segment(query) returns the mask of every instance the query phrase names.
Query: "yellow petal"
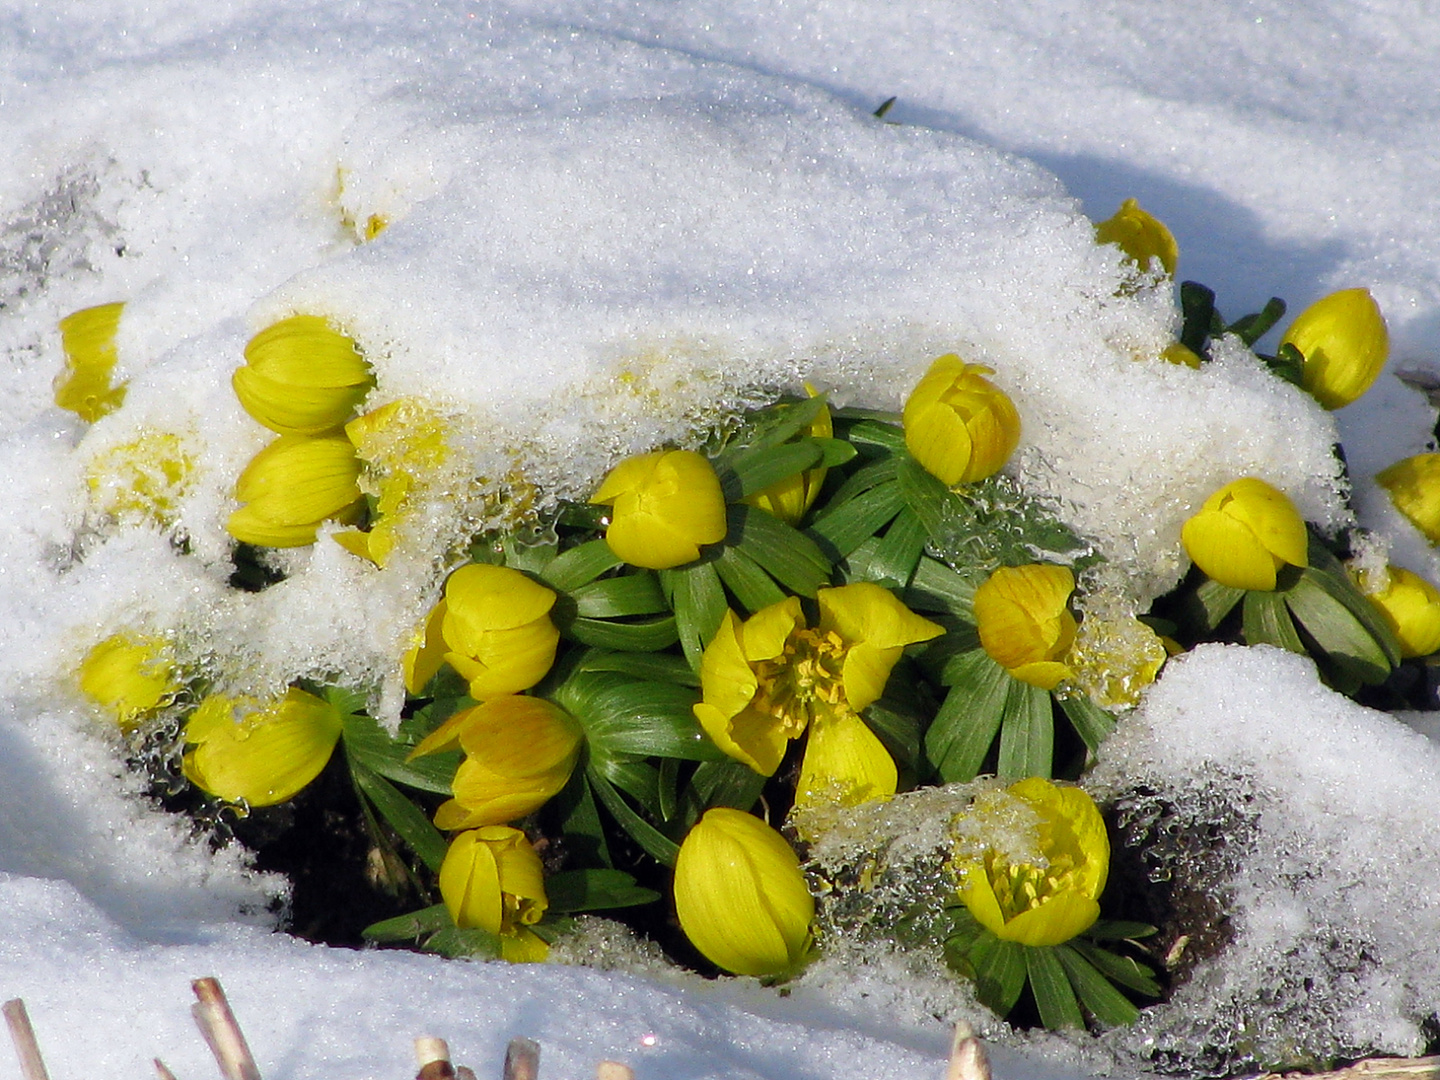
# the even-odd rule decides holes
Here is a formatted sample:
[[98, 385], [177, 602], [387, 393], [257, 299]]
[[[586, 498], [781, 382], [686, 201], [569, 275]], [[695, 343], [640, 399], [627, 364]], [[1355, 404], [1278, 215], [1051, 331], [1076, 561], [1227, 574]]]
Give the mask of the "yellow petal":
[[791, 596], [780, 602], [767, 606], [745, 620], [739, 635], [743, 651], [743, 659], [752, 662], [775, 659], [783, 653], [787, 640], [797, 627], [803, 626], [804, 618], [799, 597]]
[[1015, 677], [1050, 690], [1070, 673], [1063, 660], [1075, 639], [1077, 625], [1067, 606], [1075, 582], [1069, 568], [1031, 563], [1027, 566], [998, 568], [975, 592], [974, 607], [977, 630], [986, 653]]
[[80, 310], [62, 319], [59, 324], [66, 366], [54, 382], [55, 405], [75, 413], [91, 424], [121, 406], [126, 393], [125, 385], [112, 386], [111, 381], [118, 358], [114, 342], [125, 303], [110, 303]]
[[280, 434], [319, 435], [342, 427], [369, 391], [369, 387], [327, 387], [293, 386], [265, 377], [253, 368], [241, 367], [232, 374], [232, 387], [242, 407], [254, 419], [266, 427]]
[[1095, 225], [1096, 242], [1115, 244], [1142, 270], [1149, 270], [1153, 259], [1158, 259], [1165, 273], [1173, 278], [1178, 264], [1178, 246], [1172, 234], [1164, 224], [1142, 209], [1135, 198], [1125, 199], [1115, 216]]
[[1376, 475], [1376, 481], [1388, 490], [1395, 507], [1433, 544], [1440, 543], [1440, 453], [1427, 453], [1408, 458], [1389, 466]]
[[613, 505], [613, 513], [604, 538], [616, 555], [629, 564], [652, 569], [666, 569], [697, 560], [701, 546], [721, 542], [727, 531], [724, 499], [718, 479], [708, 459], [694, 451], [656, 451], [622, 461], [606, 478], [590, 502]]
[[1353, 288], [1330, 294], [1306, 308], [1282, 336], [1281, 343], [1294, 345], [1303, 356], [1302, 385], [1325, 409], [1336, 409], [1351, 403], [1368, 390], [1384, 366], [1389, 350], [1388, 330], [1380, 309], [1367, 289]]
[[418, 644], [407, 651], [402, 660], [406, 688], [410, 694], [418, 696], [444, 664], [444, 656], [448, 650], [441, 631], [447, 607], [443, 596], [431, 611], [424, 624], [422, 639]]
[[907, 448], [918, 463], [948, 486], [976, 482], [1000, 470], [1018, 444], [1021, 429], [1017, 411], [1007, 395], [983, 376], [994, 372], [990, 368], [962, 363], [958, 356], [951, 354], [938, 358], [908, 398], [902, 416]]
[[820, 613], [819, 628], [823, 631], [835, 631], [849, 647], [844, 660], [843, 679], [847, 701], [853, 710], [862, 711], [882, 695], [891, 671], [906, 646], [931, 639], [943, 633], [944, 628], [912, 612], [888, 590], [874, 583], [862, 582], [818, 591], [817, 598]]
[[1252, 530], [1231, 515], [1203, 511], [1188, 520], [1182, 528], [1182, 541], [1193, 562], [1205, 573], [1220, 584], [1239, 589], [1269, 591], [1275, 589], [1277, 564], [1275, 558], [1259, 543]]
[[795, 797], [795, 806], [801, 810], [819, 806], [851, 807], [866, 802], [888, 799], [895, 794], [898, 778], [894, 760], [881, 742], [858, 715], [846, 713], [832, 717], [817, 717], [810, 727]]
[[95, 645], [82, 661], [79, 672], [81, 689], [88, 696], [111, 712], [123, 731], [132, 730], [145, 716], [171, 701], [183, 685], [175, 668], [168, 644], [159, 637], [131, 637], [118, 633]]
[[1035, 908], [1020, 913], [1006, 923], [997, 934], [1002, 939], [1033, 947], [1048, 946], [1062, 944], [1092, 926], [1099, 918], [1100, 908], [1097, 901], [1077, 893], [1064, 893]]
[[1308, 536], [1304, 522], [1287, 496], [1266, 482], [1253, 477], [1245, 477], [1228, 485], [1208, 501], [1206, 505], [1218, 505], [1223, 512], [1240, 521], [1248, 527], [1266, 550], [1285, 563], [1301, 567], [1308, 566]]
[[1386, 584], [1379, 592], [1369, 594], [1369, 598], [1399, 640], [1402, 658], [1427, 657], [1440, 650], [1440, 592], [1431, 583], [1402, 567], [1390, 566], [1386, 572]]
[[481, 839], [480, 829], [460, 833], [451, 842], [439, 873], [439, 886], [443, 900], [456, 926], [462, 928], [478, 927], [496, 934], [501, 933], [503, 909], [497, 860], [491, 846]]
[[332, 704], [292, 687], [281, 700], [269, 704], [214, 695], [204, 699], [186, 726], [185, 741], [194, 747], [186, 753], [183, 764], [185, 775], [198, 786], [224, 800], [260, 807], [290, 800], [325, 768], [342, 730], [341, 716]]

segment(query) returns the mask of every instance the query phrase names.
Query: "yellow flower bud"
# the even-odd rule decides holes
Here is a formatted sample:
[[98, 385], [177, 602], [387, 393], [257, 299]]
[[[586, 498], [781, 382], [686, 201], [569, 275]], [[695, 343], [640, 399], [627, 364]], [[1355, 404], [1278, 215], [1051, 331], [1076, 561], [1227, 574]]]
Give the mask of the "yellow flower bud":
[[549, 615], [557, 594], [513, 569], [485, 564], [471, 564], [458, 569], [446, 582], [440, 632], [448, 649], [444, 659], [469, 682], [470, 696], [481, 701], [498, 696], [518, 693], [534, 685], [551, 669], [560, 635]]
[[1433, 544], [1440, 544], [1440, 453], [1425, 453], [1401, 460], [1376, 474], [1376, 482], [1386, 488], [1396, 508]]
[[1178, 246], [1172, 234], [1164, 224], [1141, 208], [1136, 199], [1127, 198], [1114, 216], [1095, 225], [1096, 242], [1116, 245], [1143, 271], [1149, 271], [1153, 259], [1158, 259], [1166, 275], [1173, 278], [1178, 264]]
[[674, 889], [677, 914], [682, 930], [699, 951], [720, 968], [739, 975], [772, 976], [791, 974], [806, 962], [811, 951], [814, 904], [794, 851], [781, 835], [754, 816], [735, 809], [719, 807], [708, 810], [683, 841], [675, 867]]
[[589, 502], [614, 507], [604, 539], [616, 556], [633, 566], [654, 569], [666, 569], [687, 564], [699, 558], [701, 546], [720, 542], [727, 533], [725, 503], [718, 478], [709, 460], [697, 452], [681, 450], [659, 451], [629, 458], [613, 468]]
[[902, 417], [907, 448], [920, 465], [948, 486], [972, 483], [994, 474], [1005, 464], [1020, 440], [1020, 418], [1008, 395], [983, 377], [994, 372], [986, 366], [966, 364], [952, 353], [936, 359], [905, 403]]
[[182, 686], [169, 645], [161, 638], [115, 634], [90, 648], [80, 667], [80, 686], [84, 693], [112, 713], [121, 730], [128, 733], [149, 715], [171, 702]]
[[1166, 347], [1161, 353], [1161, 358], [1172, 364], [1179, 366], [1185, 366], [1197, 370], [1201, 368], [1203, 364], [1202, 358], [1198, 354], [1182, 343], [1177, 341]]
[[111, 303], [77, 311], [61, 320], [59, 326], [66, 363], [54, 386], [55, 404], [92, 423], [120, 407], [126, 394], [125, 385], [111, 387], [111, 378], [117, 362], [115, 339], [125, 303]]
[[[822, 466], [802, 471], [747, 497], [744, 502], [767, 512], [791, 525], [797, 525], [814, 503], [824, 483], [828, 470]], [[833, 437], [833, 422], [828, 406], [822, 408], [810, 425], [807, 434], [813, 437], [827, 439]]]
[[1324, 408], [1333, 410], [1350, 404], [1369, 389], [1385, 364], [1389, 347], [1388, 331], [1382, 312], [1367, 289], [1353, 288], [1330, 294], [1306, 308], [1287, 329], [1279, 344], [1292, 344], [1304, 357], [1301, 375], [1302, 385]]
[[481, 928], [501, 938], [504, 959], [516, 962], [544, 960], [549, 948], [528, 927], [540, 921], [548, 906], [540, 858], [521, 830], [503, 826], [488, 826], [460, 833], [451, 842], [439, 874], [441, 896], [457, 928]]
[[1100, 913], [1098, 901], [1107, 880], [1110, 849], [1103, 819], [1090, 796], [1079, 788], [1059, 786], [1046, 779], [1031, 777], [1000, 791], [983, 792], [954, 828], [959, 837], [955, 862], [961, 898], [976, 921], [1000, 939], [1034, 947], [1059, 945], [1094, 925]]
[[452, 781], [453, 798], [440, 806], [433, 820], [441, 830], [459, 830], [514, 821], [539, 809], [565, 786], [577, 761], [584, 734], [578, 723], [561, 708], [541, 698], [508, 694], [455, 713], [413, 750], [412, 757], [460, 746], [466, 756]]
[[1219, 584], [1241, 589], [1267, 591], [1276, 588], [1276, 570], [1287, 564], [1302, 567], [1308, 566], [1308, 540], [1304, 521], [1288, 498], [1273, 486], [1257, 478], [1245, 477], [1227, 484], [1210, 496], [1182, 528], [1182, 542], [1189, 556], [1200, 569]]
[[303, 314], [279, 321], [256, 334], [245, 347], [246, 365], [236, 370], [231, 383], [243, 409], [261, 424], [280, 434], [317, 435], [339, 429], [353, 414], [356, 407], [374, 385], [373, 373], [352, 339], [336, 331], [325, 318]]
[[[1393, 565], [1386, 567], [1383, 576], [1366, 574], [1359, 584], [1399, 640], [1402, 658], [1424, 657], [1440, 651], [1440, 591], [1428, 581], [1406, 569]], [[1378, 576], [1380, 581], [1369, 580]]]
[[318, 776], [327, 763], [342, 731], [342, 717], [333, 704], [293, 687], [281, 699], [264, 702], [250, 697], [207, 696], [188, 720], [183, 738], [190, 746], [183, 758], [183, 772], [194, 785], [226, 801], [262, 806], [286, 802]]
[[1033, 564], [1016, 567], [1000, 567], [974, 593], [974, 614], [981, 643], [987, 654], [1017, 679], [1049, 691], [1073, 674], [1065, 659], [1076, 638], [1077, 623], [1067, 604], [1075, 586], [1072, 572], [1064, 566]]
[[347, 523], [357, 518], [363, 506], [357, 482], [360, 468], [353, 446], [343, 434], [317, 437], [283, 435], [257, 454], [236, 481], [235, 497], [246, 505], [229, 516], [227, 531], [238, 540], [260, 546], [291, 547], [314, 543], [319, 524], [328, 518]]

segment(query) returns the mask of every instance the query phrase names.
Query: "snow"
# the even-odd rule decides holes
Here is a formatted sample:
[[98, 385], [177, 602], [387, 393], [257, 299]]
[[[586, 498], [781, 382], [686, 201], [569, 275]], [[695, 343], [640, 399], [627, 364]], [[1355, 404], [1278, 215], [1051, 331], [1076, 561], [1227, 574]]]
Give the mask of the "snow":
[[[432, 597], [440, 567], [419, 556], [373, 572], [328, 541], [286, 557], [291, 579], [256, 596], [225, 588], [232, 479], [266, 439], [228, 389], [249, 334], [292, 312], [328, 315], [359, 341], [378, 373], [370, 405], [416, 395], [446, 420], [460, 469], [493, 485], [440, 492], [412, 527], [417, 549], [440, 550], [494, 514], [489, 496], [518, 472], [549, 498], [583, 493], [618, 455], [696, 433], [755, 395], [810, 379], [848, 402], [893, 407], [932, 357], [950, 350], [991, 366], [1026, 418], [1016, 472], [1107, 554], [1125, 603], [1140, 608], [1182, 574], [1178, 525], [1213, 488], [1241, 473], [1264, 476], [1326, 527], [1347, 518], [1328, 448], [1343, 439], [1362, 522], [1380, 531], [1397, 561], [1437, 579], [1440, 560], [1369, 481], [1375, 470], [1426, 447], [1435, 411], [1394, 377], [1331, 418], [1230, 343], [1199, 373], [1155, 359], [1177, 328], [1165, 288], [1118, 296], [1118, 256], [1091, 243], [1090, 226], [1132, 195], [1173, 228], [1183, 276], [1206, 282], [1232, 318], [1281, 294], [1296, 312], [1333, 288], [1369, 286], [1391, 322], [1394, 368], [1435, 371], [1440, 282], [1435, 22], [1408, 0], [1309, 4], [1216, 0], [1185, 16], [1141, 1], [969, 0], [964, 5], [540, 0], [432, 5], [415, 0], [0, 4], [0, 347], [6, 364], [0, 418], [0, 854], [11, 931], [0, 937], [0, 993], [26, 997], [55, 1075], [132, 1074], [158, 1053], [183, 1079], [208, 1069], [187, 1015], [187, 978], [219, 975], [269, 1077], [406, 1075], [409, 1038], [431, 1030], [485, 1076], [516, 1033], [542, 1040], [546, 1077], [582, 1076], [604, 1055], [629, 1059], [641, 1077], [941, 1075], [947, 1023], [881, 975], [781, 998], [737, 983], [697, 988], [572, 968], [517, 969], [311, 947], [268, 933], [265, 910], [278, 885], [202, 852], [128, 790], [115, 748], [78, 701], [69, 674], [89, 646], [124, 626], [172, 633], [219, 683], [256, 690], [324, 670], [395, 682], [397, 652]], [[1440, 860], [1422, 813], [1440, 775], [1430, 743], [1321, 689], [1302, 662], [1253, 650], [1208, 650], [1175, 667], [1121, 730], [1098, 784], [1120, 797], [1143, 778], [1167, 791], [1207, 783], [1264, 805], [1252, 841], [1273, 863], [1228, 882], [1237, 910], [1235, 945], [1134, 1036], [1157, 1043], [1239, 1024], [1261, 989], [1318, 974], [1332, 988], [1310, 1004], [1334, 1021], [1336, 1043], [1411, 1052], [1440, 991], [1412, 944], [1440, 934], [1432, 904], [1412, 894]], [[175, 514], [191, 545], [182, 556], [152, 524], [98, 513], [86, 477], [106, 453], [149, 432], [177, 435], [193, 466]], [[123, 298], [119, 373], [131, 381], [124, 409], [89, 427], [51, 405], [61, 316]], [[1307, 950], [1340, 927], [1384, 961], [1347, 983]], [[1006, 1071], [1101, 1067], [1042, 1040]], [[374, 214], [390, 225], [369, 243], [356, 231]], [[891, 94], [900, 98], [883, 123], [869, 114]]]

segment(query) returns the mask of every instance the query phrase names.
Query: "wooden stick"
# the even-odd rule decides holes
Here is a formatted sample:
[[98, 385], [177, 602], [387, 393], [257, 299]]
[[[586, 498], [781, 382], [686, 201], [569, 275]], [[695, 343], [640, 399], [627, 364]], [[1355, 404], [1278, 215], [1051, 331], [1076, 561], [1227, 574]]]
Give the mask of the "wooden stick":
[[451, 1063], [448, 1045], [443, 1039], [431, 1036], [416, 1037], [414, 1042], [415, 1056], [420, 1069], [415, 1080], [453, 1080], [456, 1072]]
[[538, 1080], [540, 1047], [538, 1043], [527, 1038], [513, 1038], [508, 1045], [502, 1076], [502, 1080]]
[[199, 1002], [191, 1010], [226, 1080], [261, 1080], [258, 1068], [218, 981], [212, 977], [193, 980], [192, 987]]
[[22, 999], [17, 998], [6, 1002], [0, 1007], [3, 1011], [15, 1048], [24, 1080], [48, 1080], [48, 1074], [24, 1004]]
[[[1340, 1069], [1308, 1075], [1306, 1080], [1440, 1080], [1440, 1055], [1416, 1058], [1373, 1058], [1361, 1060]], [[1296, 1073], [1266, 1073], [1255, 1080], [1285, 1080], [1307, 1074]]]
[[159, 1058], [154, 1058], [153, 1061], [157, 1074], [159, 1080], [176, 1080], [175, 1076]]
[[634, 1080], [634, 1074], [632, 1068], [622, 1063], [606, 1060], [599, 1063], [596, 1074], [598, 1080]]
[[987, 1056], [982, 1043], [967, 1022], [961, 1020], [956, 1023], [945, 1080], [991, 1080], [991, 1072]]

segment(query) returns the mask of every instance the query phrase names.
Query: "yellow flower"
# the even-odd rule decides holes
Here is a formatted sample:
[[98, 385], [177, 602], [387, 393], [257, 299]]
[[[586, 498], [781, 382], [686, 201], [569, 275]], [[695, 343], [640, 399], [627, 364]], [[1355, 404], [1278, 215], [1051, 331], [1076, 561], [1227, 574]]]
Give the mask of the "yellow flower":
[[348, 531], [335, 534], [335, 540], [348, 550], [383, 567], [395, 546], [396, 530], [413, 511], [413, 500], [436, 475], [449, 456], [443, 421], [434, 412], [406, 397], [365, 414], [347, 423], [344, 429], [363, 465], [361, 483], [376, 499], [372, 524], [368, 532]]
[[1389, 346], [1387, 326], [1378, 306], [1366, 288], [1353, 288], [1331, 294], [1312, 304], [1295, 319], [1281, 339], [1281, 345], [1292, 344], [1303, 356], [1302, 385], [1324, 408], [1333, 410], [1348, 405], [1369, 389], [1385, 364]]
[[1059, 945], [1091, 927], [1099, 917], [1099, 899], [1108, 875], [1109, 843], [1102, 817], [1089, 795], [1079, 788], [1059, 786], [1048, 780], [1033, 777], [977, 797], [973, 808], [955, 824], [963, 842], [955, 863], [962, 901], [979, 924], [1001, 939], [1033, 947]]
[[1440, 544], [1440, 453], [1425, 453], [1401, 460], [1376, 474], [1376, 482], [1386, 488], [1394, 505], [1432, 544]]
[[674, 890], [677, 914], [682, 930], [699, 951], [719, 967], [738, 975], [773, 976], [792, 974], [806, 962], [811, 951], [814, 904], [794, 851], [781, 835], [753, 815], [724, 807], [708, 810], [683, 841], [675, 866]]
[[157, 637], [134, 637], [117, 633], [90, 648], [80, 667], [80, 686], [84, 693], [112, 713], [123, 732], [130, 732], [146, 717], [172, 701], [183, 685], [168, 643]]
[[55, 404], [92, 423], [120, 407], [126, 394], [125, 384], [111, 387], [111, 378], [117, 362], [115, 338], [125, 303], [111, 303], [77, 311], [61, 320], [59, 326], [66, 363], [54, 386]]
[[[802, 471], [747, 497], [743, 502], [763, 510], [792, 525], [797, 525], [814, 503], [824, 483], [828, 470], [821, 466]], [[812, 437], [828, 439], [833, 436], [833, 424], [828, 406], [823, 406], [805, 433]], [[815, 397], [814, 392], [807, 384], [807, 390]]]
[[725, 503], [718, 478], [707, 458], [690, 450], [659, 451], [632, 457], [614, 467], [589, 502], [614, 507], [604, 539], [617, 557], [632, 565], [652, 569], [666, 569], [692, 562], [700, 556], [700, 546], [721, 542], [727, 533]]
[[427, 619], [424, 641], [405, 657], [407, 687], [416, 695], [446, 661], [469, 682], [469, 695], [479, 701], [520, 692], [536, 684], [552, 667], [560, 635], [549, 615], [557, 594], [513, 569], [486, 564], [469, 564], [452, 573], [446, 584], [443, 597]]
[[343, 434], [315, 437], [295, 435], [281, 436], [256, 455], [236, 481], [235, 496], [245, 505], [230, 516], [226, 530], [238, 540], [260, 546], [291, 547], [314, 543], [319, 525], [328, 518], [347, 523], [356, 519], [363, 507], [358, 486], [359, 463], [352, 445]]
[[453, 798], [440, 806], [434, 818], [436, 826], [447, 831], [507, 823], [536, 811], [565, 786], [576, 763], [583, 738], [582, 728], [567, 712], [550, 702], [537, 697], [506, 695], [455, 713], [418, 745], [410, 756], [414, 757], [459, 746], [466, 755], [452, 782]]
[[1161, 358], [1174, 365], [1187, 367], [1198, 370], [1203, 366], [1202, 358], [1187, 346], [1177, 341], [1166, 347], [1161, 353]]
[[1173, 278], [1178, 262], [1178, 246], [1172, 234], [1164, 224], [1141, 208], [1134, 198], [1125, 199], [1114, 216], [1095, 225], [1096, 242], [1114, 244], [1143, 271], [1149, 271], [1153, 259], [1159, 259], [1165, 273]]
[[693, 707], [698, 722], [722, 751], [768, 777], [776, 771], [790, 741], [809, 731], [795, 802], [801, 808], [823, 803], [849, 806], [894, 794], [898, 775], [892, 758], [858, 714], [881, 696], [891, 671], [906, 646], [939, 636], [944, 628], [911, 612], [887, 590], [870, 582], [819, 590], [820, 623], [813, 629], [805, 627], [799, 599], [794, 596], [759, 611], [742, 624], [729, 611], [701, 658], [702, 701]]
[[1241, 589], [1267, 591], [1276, 588], [1276, 571], [1286, 564], [1302, 567], [1308, 566], [1308, 542], [1305, 523], [1288, 498], [1273, 486], [1257, 478], [1245, 477], [1225, 485], [1206, 500], [1198, 513], [1186, 521], [1182, 529], [1182, 542], [1189, 556], [1200, 569], [1219, 584]]
[[1077, 624], [1067, 605], [1075, 584], [1072, 572], [1063, 566], [1033, 564], [1017, 567], [1000, 567], [974, 593], [974, 614], [981, 643], [987, 654], [1016, 678], [1049, 691], [1073, 673], [1064, 660], [1076, 638]]
[[1404, 568], [1390, 564], [1379, 581], [1370, 580], [1380, 575], [1366, 574], [1359, 584], [1399, 640], [1402, 658], [1410, 658], [1428, 656], [1440, 650], [1440, 591], [1428, 581]]
[[246, 365], [236, 370], [231, 383], [243, 409], [261, 424], [282, 435], [317, 435], [336, 430], [346, 422], [375, 382], [372, 372], [352, 339], [338, 332], [323, 317], [300, 315], [279, 321], [256, 334], [245, 348]]
[[89, 464], [86, 480], [94, 500], [100, 512], [120, 518], [149, 521], [162, 526], [172, 523], [179, 500], [184, 495], [193, 466], [180, 435], [147, 429], [138, 438], [100, 453]]
[[194, 785], [224, 800], [258, 806], [274, 805], [292, 798], [324, 770], [342, 730], [342, 717], [333, 704], [293, 687], [281, 699], [264, 702], [251, 697], [207, 696], [188, 720], [183, 738], [190, 746], [183, 758], [183, 772]]
[[996, 473], [1006, 462], [1020, 440], [1020, 419], [1010, 397], [983, 376], [994, 373], [989, 367], [966, 364], [952, 353], [936, 359], [905, 403], [902, 417], [906, 446], [918, 463], [948, 486], [972, 483]]
[[488, 826], [460, 833], [451, 842], [438, 876], [442, 898], [457, 928], [481, 928], [500, 937], [503, 958], [512, 962], [542, 961], [548, 953], [548, 945], [527, 928], [540, 921], [548, 906], [540, 858], [521, 830], [503, 826]]

